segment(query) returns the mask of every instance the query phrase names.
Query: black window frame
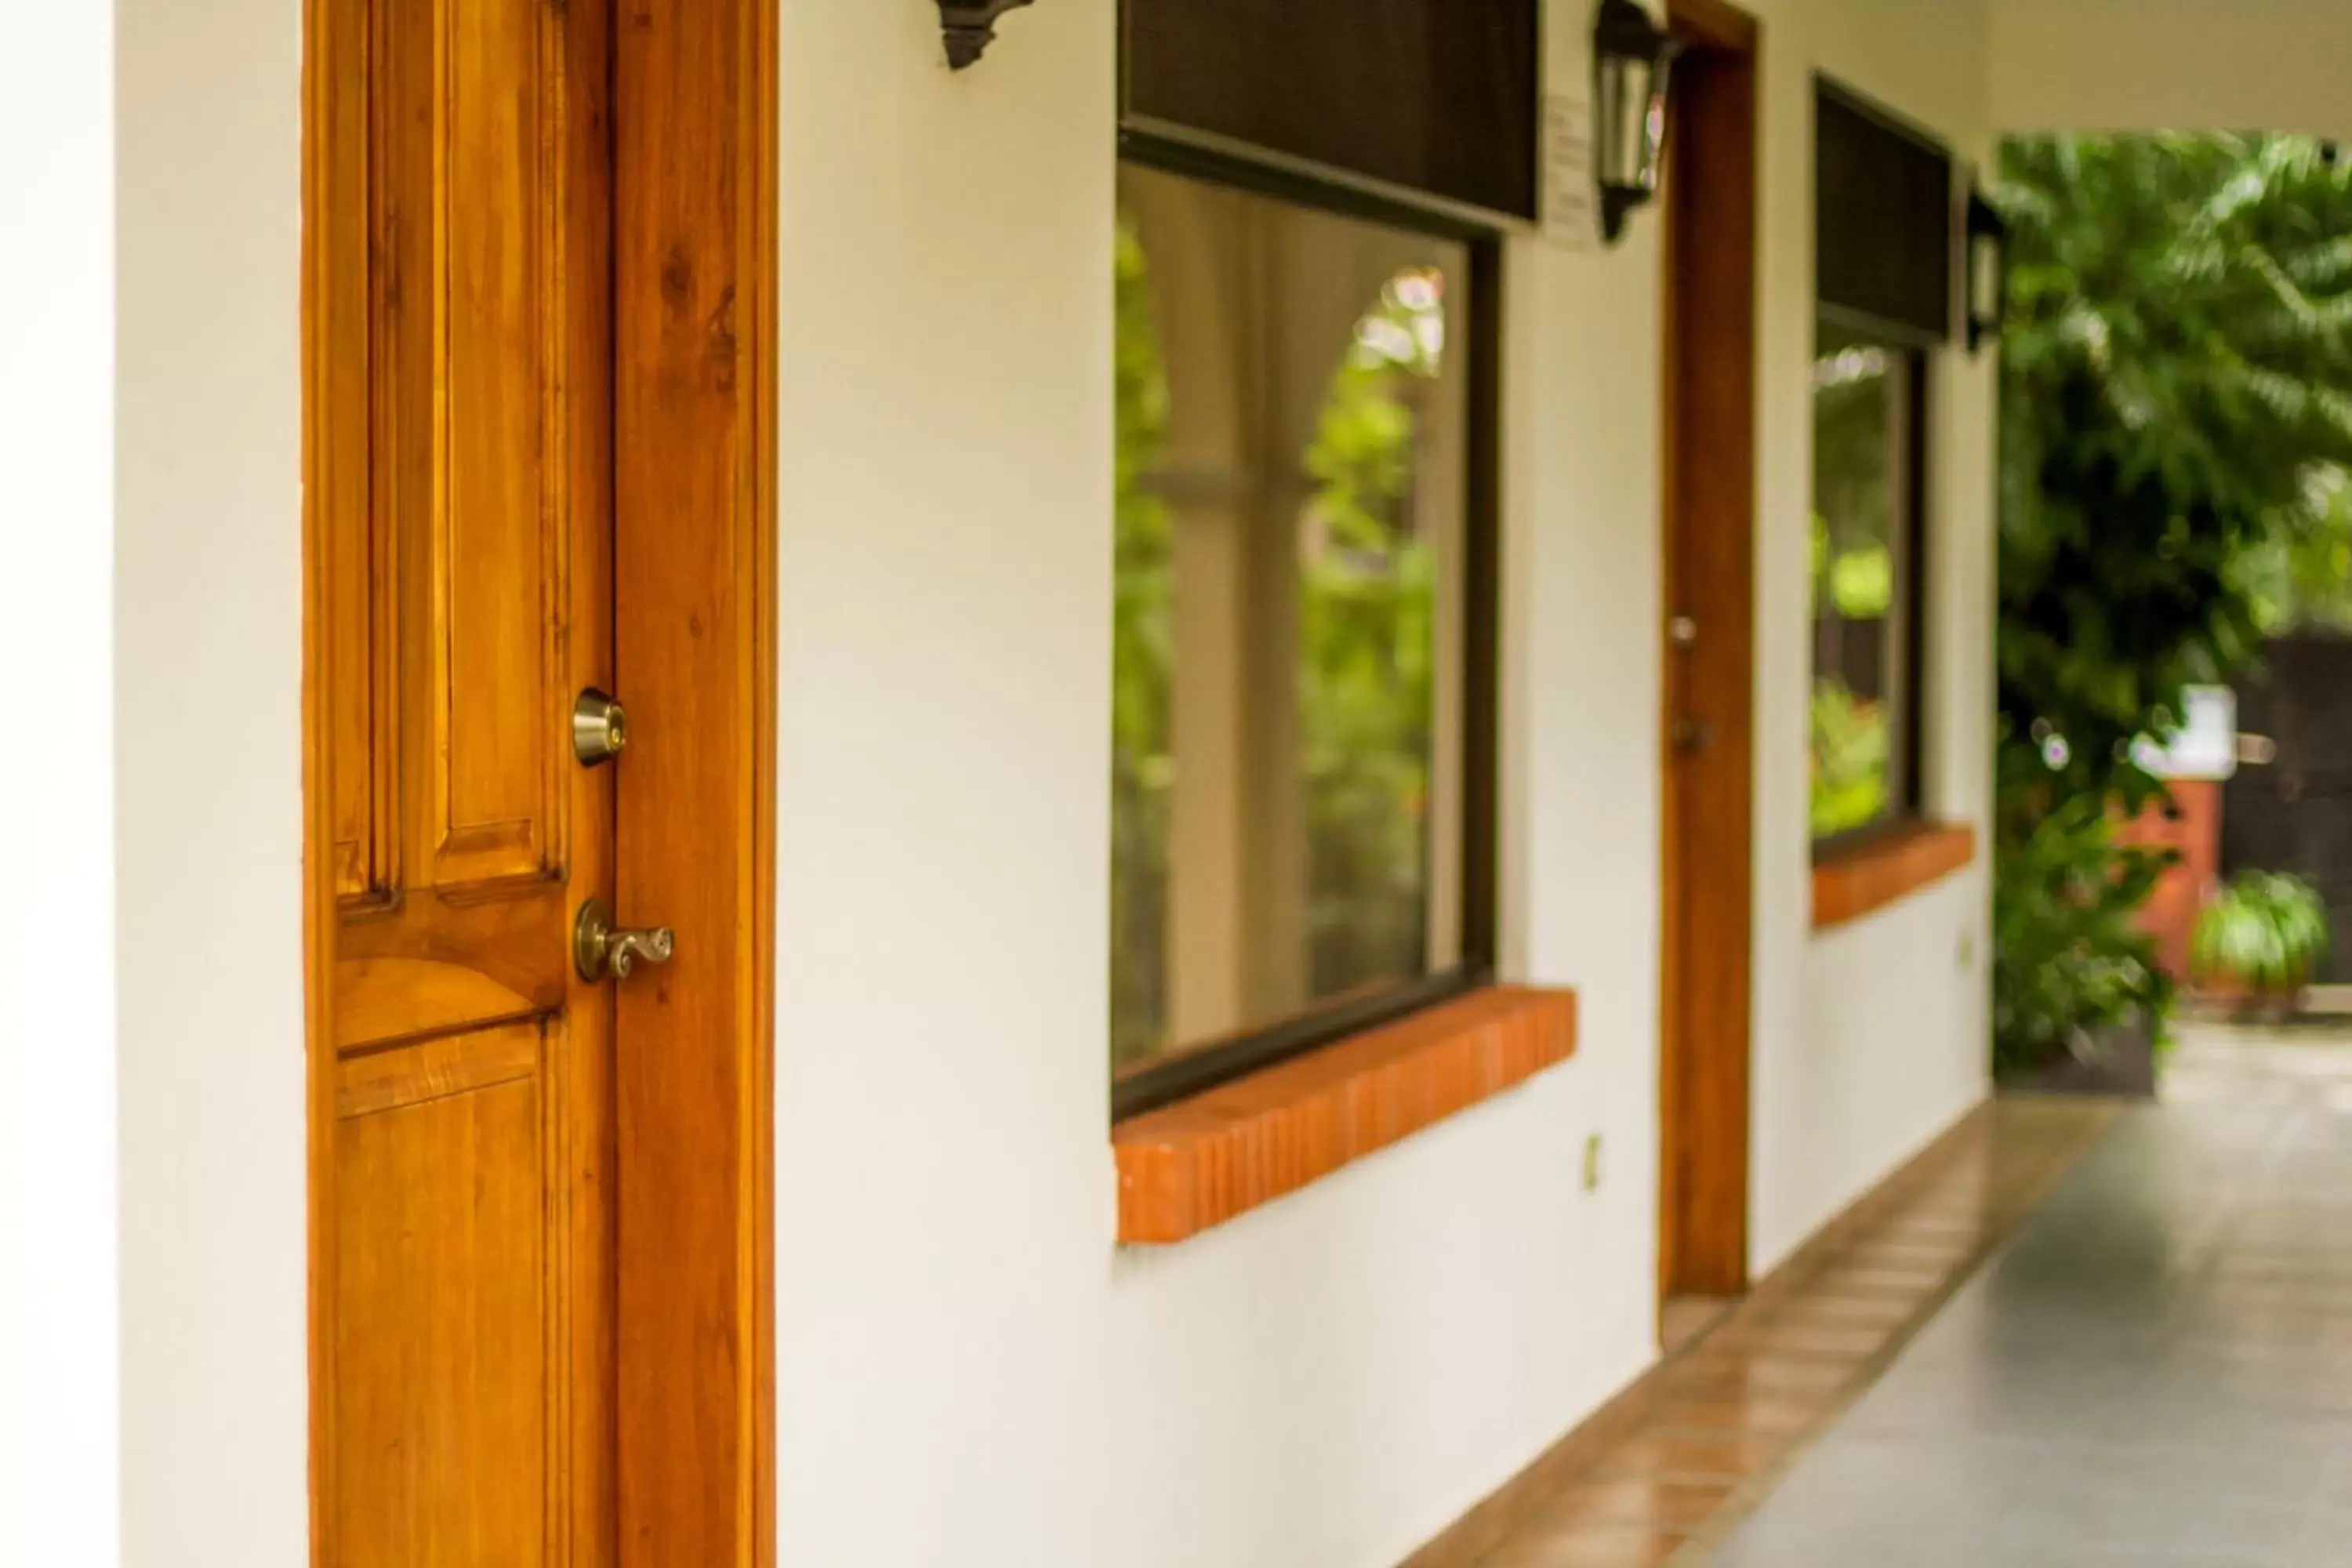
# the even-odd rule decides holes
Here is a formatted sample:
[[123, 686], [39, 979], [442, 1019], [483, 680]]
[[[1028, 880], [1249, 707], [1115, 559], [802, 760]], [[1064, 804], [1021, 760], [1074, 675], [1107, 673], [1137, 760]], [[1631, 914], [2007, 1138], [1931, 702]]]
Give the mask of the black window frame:
[[[1898, 706], [1905, 728], [1895, 739], [1901, 789], [1885, 811], [1870, 824], [1810, 840], [1816, 864], [1858, 846], [1911, 830], [1929, 818], [1924, 766], [1929, 719], [1926, 665], [1928, 647], [1931, 480], [1938, 460], [1932, 438], [1935, 369], [1953, 341], [1958, 310], [1958, 235], [1964, 233], [1959, 162], [1941, 137], [1827, 73], [1813, 77], [1815, 359], [1823, 327], [1909, 356], [1914, 366], [1906, 434], [1909, 455], [1895, 536], [1906, 555], [1897, 581], [1903, 664]], [[1856, 133], [1880, 136], [1884, 151], [1917, 159], [1921, 175], [1931, 163], [1941, 165], [1940, 189], [1934, 201], [1941, 242], [1913, 259], [1933, 269], [1917, 290], [1918, 311], [1906, 318], [1834, 300], [1825, 284], [1823, 258], [1837, 247], [1822, 186], [1824, 109], [1845, 119], [1849, 148]], [[1894, 301], [1910, 293], [1903, 279], [1864, 267], [1838, 268], [1844, 289]], [[1906, 198], [1923, 213], [1930, 205], [1928, 192], [1917, 190], [1894, 195], [1898, 209]], [[1816, 675], [1809, 654], [1806, 690], [1810, 699]], [[1930, 297], [1940, 302], [1936, 310], [1923, 308]]]
[[[1874, 318], [1816, 304], [1816, 357], [1822, 326], [1906, 356], [1912, 363], [1905, 434], [1907, 452], [1895, 540], [1903, 553], [1896, 574], [1896, 601], [1902, 616], [1900, 687], [1896, 707], [1904, 727], [1895, 739], [1900, 791], [1877, 818], [1856, 827], [1811, 839], [1812, 858], [1819, 862], [1862, 845], [1913, 829], [1927, 819], [1924, 774], [1927, 723], [1927, 574], [1929, 479], [1934, 461], [1930, 442], [1933, 369], [1942, 343]], [[1809, 613], [1807, 689], [1809, 700], [1818, 676]]]
[[1497, 949], [1497, 826], [1499, 804], [1501, 413], [1504, 226], [1476, 221], [1457, 206], [1400, 200], [1349, 181], [1323, 178], [1130, 127], [1118, 137], [1119, 161], [1317, 210], [1393, 226], [1465, 246], [1470, 264], [1464, 511], [1461, 957], [1453, 966], [1370, 995], [1327, 1004], [1265, 1027], [1238, 1031], [1111, 1078], [1110, 1108], [1113, 1123], [1150, 1112], [1436, 1006], [1495, 984]]

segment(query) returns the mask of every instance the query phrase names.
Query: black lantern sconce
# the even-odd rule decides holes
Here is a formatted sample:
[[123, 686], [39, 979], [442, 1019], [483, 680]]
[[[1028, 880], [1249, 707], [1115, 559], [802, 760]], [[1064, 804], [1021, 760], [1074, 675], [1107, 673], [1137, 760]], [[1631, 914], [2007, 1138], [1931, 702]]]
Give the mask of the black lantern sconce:
[[1679, 47], [1638, 0], [1601, 0], [1595, 25], [1594, 52], [1596, 132], [1594, 149], [1602, 236], [1612, 245], [1621, 238], [1631, 213], [1649, 202], [1657, 191], [1665, 137], [1669, 78]]
[[994, 24], [1004, 13], [1029, 4], [1031, 0], [937, 0], [950, 68], [960, 70], [977, 63], [994, 37]]
[[1986, 341], [1999, 337], [2005, 320], [2008, 282], [2008, 225], [1980, 192], [1972, 190], [1968, 202], [1966, 230], [1967, 341], [1971, 355], [1980, 352]]

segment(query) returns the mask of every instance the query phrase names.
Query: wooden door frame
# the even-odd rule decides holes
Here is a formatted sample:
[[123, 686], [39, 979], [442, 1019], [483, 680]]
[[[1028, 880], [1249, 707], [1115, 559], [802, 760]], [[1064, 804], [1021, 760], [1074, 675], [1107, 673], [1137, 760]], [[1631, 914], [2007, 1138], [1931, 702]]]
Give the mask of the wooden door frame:
[[[764, 1568], [775, 1561], [773, 1197], [775, 374], [777, 0], [699, 0], [629, 11], [614, 0], [614, 555], [636, 572], [616, 601], [622, 672], [638, 679], [637, 710], [682, 714], [698, 754], [674, 819], [702, 831], [691, 851], [718, 888], [733, 988], [724, 998], [724, 1058], [698, 1077], [711, 1092], [667, 1105], [637, 1139], [709, 1133], [690, 1145], [717, 1175], [682, 1195], [668, 1167], [652, 1199], [716, 1204], [719, 1222], [631, 1246], [627, 1201], [619, 1200], [619, 1288], [625, 1307], [633, 1281], [670, 1322], [620, 1323], [617, 1558], [622, 1568], [688, 1561], [719, 1568]], [[333, 249], [322, 234], [325, 129], [337, 106], [316, 58], [328, 0], [306, 0], [302, 134], [303, 807], [311, 1562], [326, 1568], [333, 1237], [321, 1168], [335, 1117], [331, 994], [336, 923], [326, 685], [322, 413], [330, 368], [320, 317]], [[717, 1352], [696, 1347], [726, 1384], [646, 1373], [684, 1357], [665, 1331], [689, 1318]], [[619, 886], [646, 878], [653, 847], [643, 835], [617, 846]], [[621, 1187], [626, 1193], [633, 1128], [625, 1098], [620, 1111]], [[725, 581], [710, 581], [710, 562], [729, 563]]]
[[[1671, 173], [1664, 199], [1664, 547], [1666, 622], [1663, 626], [1659, 1295], [1736, 1296], [1748, 1285], [1753, 882], [1754, 559], [1757, 418], [1758, 21], [1726, 0], [1671, 0], [1671, 26], [1688, 50], [1675, 72]], [[1696, 717], [1711, 729], [1703, 771], [1678, 750], [1675, 721]], [[1698, 642], [1679, 647], [1671, 627], [1683, 616], [1697, 623]]]

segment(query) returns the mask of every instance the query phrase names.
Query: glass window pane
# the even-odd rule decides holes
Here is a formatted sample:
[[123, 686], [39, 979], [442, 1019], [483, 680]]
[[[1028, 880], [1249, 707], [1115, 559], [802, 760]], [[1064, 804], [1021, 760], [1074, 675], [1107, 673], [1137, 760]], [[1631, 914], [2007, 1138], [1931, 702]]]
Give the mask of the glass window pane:
[[1461, 961], [1463, 609], [1467, 252], [1464, 246], [1139, 168], [1123, 168], [1117, 248], [1117, 451], [1111, 1004], [1115, 1065], [1126, 1070], [1453, 967]]
[[1910, 521], [1916, 353], [1823, 328], [1814, 367], [1814, 507], [1811, 525], [1813, 672], [1811, 714], [1811, 815], [1812, 836], [1823, 839], [1871, 826], [1908, 805]]

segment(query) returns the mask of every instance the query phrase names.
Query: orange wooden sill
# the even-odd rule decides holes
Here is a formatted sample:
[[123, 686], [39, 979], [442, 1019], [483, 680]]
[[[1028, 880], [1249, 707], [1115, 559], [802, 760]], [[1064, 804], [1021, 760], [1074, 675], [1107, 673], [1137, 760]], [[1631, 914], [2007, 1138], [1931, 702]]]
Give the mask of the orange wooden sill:
[[1118, 1240], [1127, 1246], [1175, 1244], [1294, 1191], [1566, 1060], [1575, 1050], [1576, 1010], [1573, 993], [1494, 986], [1116, 1125], [1112, 1135], [1119, 1183]]
[[1833, 850], [1814, 864], [1812, 875], [1812, 926], [1818, 930], [1843, 924], [1885, 907], [1969, 865], [1975, 857], [1975, 832], [1969, 826], [1926, 823], [1906, 827], [1861, 843]]

